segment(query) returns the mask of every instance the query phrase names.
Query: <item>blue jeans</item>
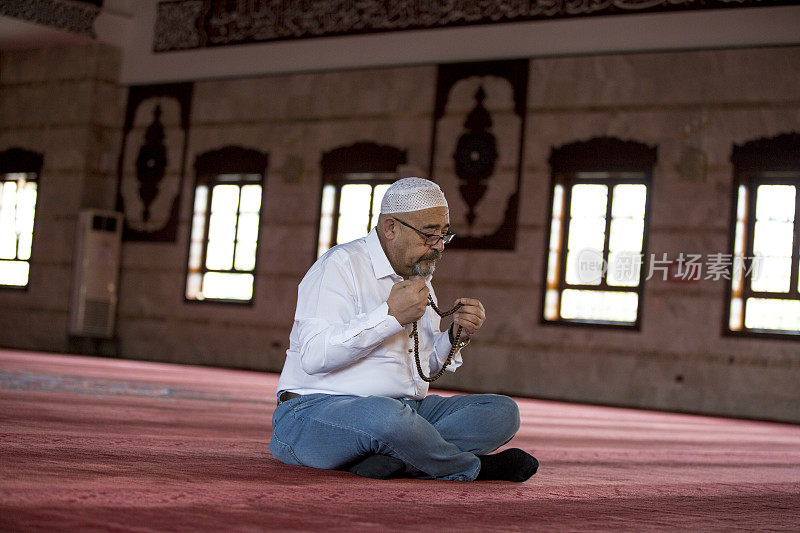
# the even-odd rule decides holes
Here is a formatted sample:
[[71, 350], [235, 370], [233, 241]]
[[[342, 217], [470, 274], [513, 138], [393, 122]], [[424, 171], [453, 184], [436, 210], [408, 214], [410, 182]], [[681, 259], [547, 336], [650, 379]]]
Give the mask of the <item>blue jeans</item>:
[[430, 395], [422, 400], [395, 399], [377, 396], [363, 397], [344, 395], [309, 394], [283, 402], [274, 410], [272, 423], [273, 433], [269, 448], [273, 456], [284, 463], [324, 469], [342, 469], [371, 454], [389, 455], [404, 461], [409, 475], [420, 478], [470, 481], [475, 479], [480, 469], [479, 455], [487, 454], [511, 440], [519, 428], [520, 422], [518, 406], [510, 397], [491, 394], [459, 395], [451, 397]]

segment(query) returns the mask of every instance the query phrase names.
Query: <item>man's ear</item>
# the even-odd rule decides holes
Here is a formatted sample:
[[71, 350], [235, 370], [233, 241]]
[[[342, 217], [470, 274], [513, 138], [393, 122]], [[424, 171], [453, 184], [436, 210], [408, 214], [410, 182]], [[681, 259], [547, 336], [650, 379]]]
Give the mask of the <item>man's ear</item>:
[[380, 228], [383, 233], [384, 237], [388, 240], [393, 240], [396, 236], [398, 229], [398, 225], [394, 219], [390, 217], [383, 217], [382, 222], [380, 225]]

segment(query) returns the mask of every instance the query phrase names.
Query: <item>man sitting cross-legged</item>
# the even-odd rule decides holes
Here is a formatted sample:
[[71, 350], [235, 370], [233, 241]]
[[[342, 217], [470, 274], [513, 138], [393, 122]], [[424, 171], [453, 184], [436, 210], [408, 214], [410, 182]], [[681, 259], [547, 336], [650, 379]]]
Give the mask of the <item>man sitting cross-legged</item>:
[[489, 454], [512, 439], [520, 425], [518, 406], [510, 397], [490, 394], [459, 395], [451, 397], [428, 395], [428, 382], [420, 376], [415, 356], [427, 377], [436, 374], [447, 364], [446, 370], [455, 371], [462, 363], [461, 350], [485, 322], [483, 304], [475, 298], [458, 298], [453, 325], [447, 332], [439, 331], [440, 318], [428, 302], [435, 301], [431, 281], [436, 262], [451, 239], [448, 206], [441, 189], [430, 180], [407, 178], [395, 182], [384, 195], [377, 225], [366, 237], [332, 248], [313, 265], [300, 283], [296, 311], [287, 356], [278, 387], [279, 403], [274, 412], [270, 453], [284, 463], [328, 469], [345, 469], [362, 476], [381, 479], [399, 475], [450, 480], [494, 480], [525, 481], [538, 470], [536, 458], [516, 448]]

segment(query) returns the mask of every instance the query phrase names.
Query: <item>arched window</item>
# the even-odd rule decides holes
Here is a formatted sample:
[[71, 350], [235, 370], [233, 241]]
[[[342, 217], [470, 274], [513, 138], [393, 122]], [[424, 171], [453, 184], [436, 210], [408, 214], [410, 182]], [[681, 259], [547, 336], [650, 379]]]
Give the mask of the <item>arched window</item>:
[[42, 155], [19, 148], [13, 148], [0, 153], [0, 286], [19, 288], [27, 288], [30, 275], [30, 264], [39, 176], [43, 161]]
[[257, 151], [234, 146], [230, 146], [204, 153], [197, 157], [195, 164], [196, 180], [185, 295], [187, 300], [200, 301], [251, 302], [253, 298], [258, 238], [263, 188], [268, 160], [267, 155]]
[[549, 233], [546, 248], [547, 264], [543, 295], [543, 322], [548, 323], [577, 323], [638, 328], [641, 317], [643, 286], [641, 267], [646, 253], [649, 198], [657, 150], [640, 143], [605, 137], [569, 144], [551, 151], [551, 203]]
[[727, 302], [728, 316], [726, 332], [737, 334], [778, 335], [783, 338], [789, 337], [800, 338], [800, 133], [790, 133], [767, 139], [760, 139], [734, 146], [731, 158], [733, 164], [734, 200], [732, 204], [731, 253], [729, 257], [732, 267]]
[[323, 183], [321, 201], [317, 258], [336, 244], [347, 242], [366, 235], [375, 224], [380, 210], [380, 203], [386, 190], [398, 177], [398, 167], [406, 163], [406, 153], [390, 146], [363, 142], [338, 148], [324, 154], [321, 161]]

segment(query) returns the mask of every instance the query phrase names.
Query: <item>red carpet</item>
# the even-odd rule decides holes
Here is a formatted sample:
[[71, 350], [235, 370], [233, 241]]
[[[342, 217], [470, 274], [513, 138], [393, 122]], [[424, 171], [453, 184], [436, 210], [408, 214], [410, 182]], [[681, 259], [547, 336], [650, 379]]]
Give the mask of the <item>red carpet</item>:
[[409, 479], [374, 481], [344, 473], [286, 466], [273, 459], [267, 450], [277, 375], [97, 358], [0, 351], [0, 531], [287, 531], [420, 530], [463, 531], [749, 530], [800, 531], [800, 426], [599, 407], [520, 399], [523, 427], [511, 444], [535, 454], [542, 463], [539, 473], [526, 483], [421, 481]]

